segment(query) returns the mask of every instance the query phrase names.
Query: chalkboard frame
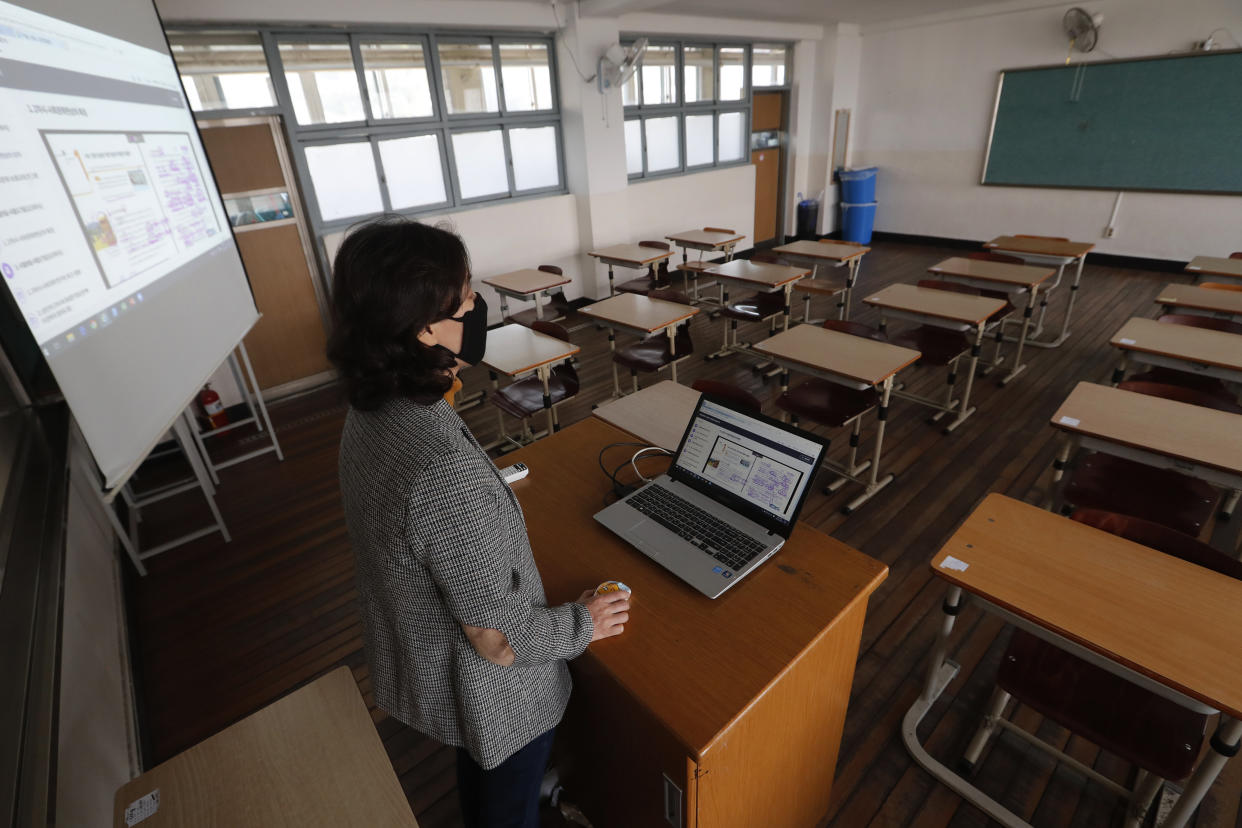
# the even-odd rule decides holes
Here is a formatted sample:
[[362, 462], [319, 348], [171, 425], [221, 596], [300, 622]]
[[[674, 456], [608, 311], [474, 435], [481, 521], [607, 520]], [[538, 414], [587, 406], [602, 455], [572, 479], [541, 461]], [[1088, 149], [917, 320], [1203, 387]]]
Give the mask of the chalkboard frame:
[[1217, 196], [1233, 196], [1242, 195], [1242, 190], [1217, 190], [1113, 186], [1082, 184], [1025, 183], [989, 181], [987, 175], [1006, 74], [1065, 68], [1069, 66], [1085, 65], [1094, 66], [1098, 65], [1205, 58], [1242, 53], [1241, 48], [1161, 54], [1127, 58], [1116, 58], [1101, 60], [1081, 61], [1076, 64], [1061, 63], [1003, 69], [998, 72], [996, 87], [985, 149], [978, 183], [985, 186], [1067, 190], [1094, 190], [1112, 192], [1139, 192]]

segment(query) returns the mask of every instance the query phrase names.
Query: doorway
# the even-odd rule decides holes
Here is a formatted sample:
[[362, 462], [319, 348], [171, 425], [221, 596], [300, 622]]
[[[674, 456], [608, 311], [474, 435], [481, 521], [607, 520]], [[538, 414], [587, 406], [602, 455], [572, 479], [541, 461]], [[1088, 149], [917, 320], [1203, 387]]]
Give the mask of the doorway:
[[751, 162], [755, 169], [755, 194], [754, 243], [756, 247], [783, 243], [784, 211], [784, 167], [787, 103], [787, 91], [754, 92], [752, 103], [751, 144]]

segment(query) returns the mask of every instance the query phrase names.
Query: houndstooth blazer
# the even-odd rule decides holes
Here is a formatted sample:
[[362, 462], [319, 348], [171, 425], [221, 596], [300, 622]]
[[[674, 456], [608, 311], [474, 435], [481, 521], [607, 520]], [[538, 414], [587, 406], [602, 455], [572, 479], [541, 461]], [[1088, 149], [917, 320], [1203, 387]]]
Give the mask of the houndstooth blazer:
[[[399, 720], [444, 743], [465, 748], [484, 769], [493, 768], [561, 720], [572, 686], [565, 660], [583, 653], [594, 631], [588, 610], [577, 603], [548, 608], [517, 500], [456, 412], [444, 400], [427, 407], [399, 398], [374, 411], [349, 410], [341, 440], [339, 470], [346, 520], [357, 563], [357, 579], [365, 645], [377, 704]], [[501, 667], [479, 656], [463, 633], [462, 624], [503, 631], [516, 657], [512, 666]]]

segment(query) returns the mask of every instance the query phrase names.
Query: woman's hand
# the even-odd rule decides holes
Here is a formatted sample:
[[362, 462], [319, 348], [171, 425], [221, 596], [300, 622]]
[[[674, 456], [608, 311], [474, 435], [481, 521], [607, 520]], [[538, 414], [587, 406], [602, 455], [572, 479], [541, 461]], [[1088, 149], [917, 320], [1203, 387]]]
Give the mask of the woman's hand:
[[584, 604], [591, 615], [594, 630], [591, 642], [621, 634], [628, 619], [630, 606], [629, 593], [622, 591], [609, 592], [597, 595], [593, 590], [586, 590], [575, 603]]

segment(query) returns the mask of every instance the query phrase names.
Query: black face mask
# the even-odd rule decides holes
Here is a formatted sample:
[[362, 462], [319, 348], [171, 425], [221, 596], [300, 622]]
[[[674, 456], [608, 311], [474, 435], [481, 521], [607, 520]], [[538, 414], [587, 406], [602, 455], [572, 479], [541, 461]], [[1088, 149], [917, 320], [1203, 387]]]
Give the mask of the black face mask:
[[472, 310], [460, 316], [449, 318], [462, 325], [462, 341], [460, 350], [454, 354], [457, 358], [470, 365], [476, 365], [481, 362], [485, 354], [487, 333], [487, 306], [485, 300], [480, 296], [476, 296]]

